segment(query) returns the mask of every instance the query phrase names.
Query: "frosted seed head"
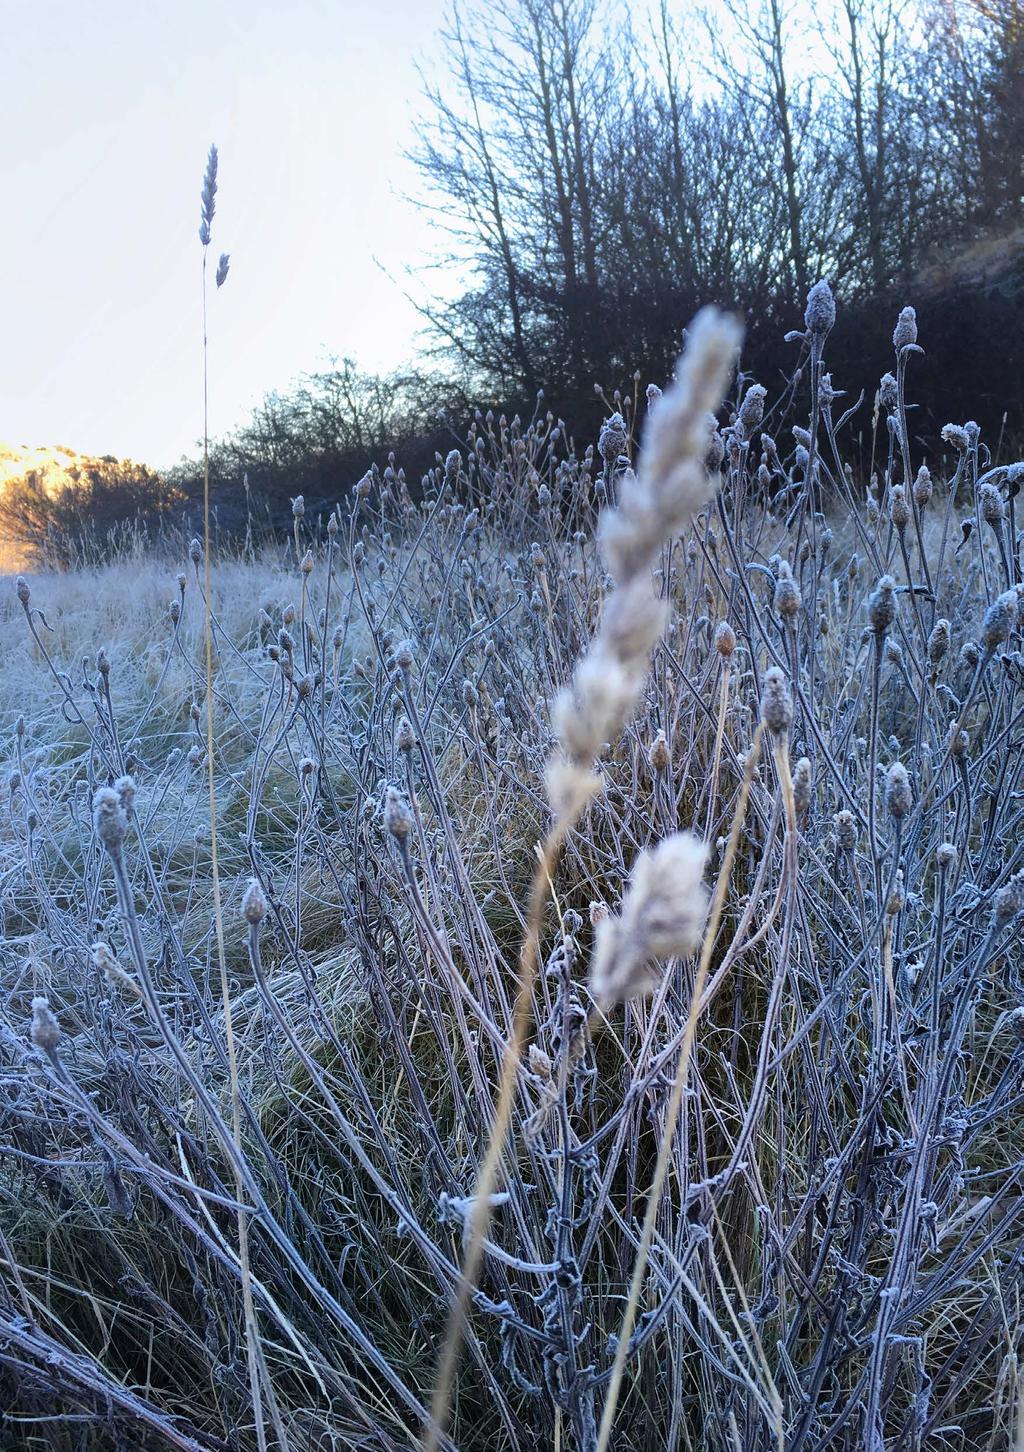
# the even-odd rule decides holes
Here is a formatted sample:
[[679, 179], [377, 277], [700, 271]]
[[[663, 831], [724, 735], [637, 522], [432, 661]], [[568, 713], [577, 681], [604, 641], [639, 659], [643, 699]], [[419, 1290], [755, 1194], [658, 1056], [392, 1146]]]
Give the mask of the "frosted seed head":
[[927, 466], [922, 465], [919, 470], [913, 486], [913, 497], [919, 508], [923, 508], [931, 499], [933, 491], [933, 481]]
[[966, 429], [962, 426], [951, 423], [947, 423], [941, 430], [941, 439], [957, 451], [964, 451], [968, 448], [969, 440]]
[[614, 464], [620, 455], [625, 452], [628, 438], [625, 422], [621, 413], [615, 412], [603, 423], [599, 436], [598, 448], [601, 456], [607, 464]]
[[809, 814], [812, 792], [812, 769], [810, 760], [805, 756], [798, 760], [792, 774], [794, 798], [798, 819], [805, 820]]
[[713, 646], [724, 660], [730, 659], [736, 650], [736, 636], [734, 630], [728, 622], [723, 620], [719, 622], [715, 629], [713, 637]]
[[415, 642], [410, 639], [405, 639], [399, 642], [395, 650], [394, 660], [396, 665], [400, 670], [407, 671], [412, 667], [415, 657]]
[[879, 386], [879, 399], [882, 406], [889, 410], [897, 408], [899, 395], [897, 380], [890, 372], [886, 372], [881, 378]]
[[136, 785], [132, 775], [125, 775], [114, 782], [114, 789], [118, 796], [121, 806], [129, 819], [133, 813], [136, 793]]
[[927, 647], [928, 660], [933, 667], [937, 666], [948, 652], [950, 644], [950, 622], [941, 617], [935, 624], [928, 638]]
[[300, 494], [291, 500], [293, 517], [296, 520], [300, 520], [304, 517], [305, 511], [304, 496]]
[[905, 347], [912, 344], [916, 344], [918, 335], [916, 312], [913, 306], [906, 306], [901, 311], [893, 335], [893, 341], [894, 347], [898, 353]]
[[384, 825], [389, 834], [399, 843], [405, 842], [412, 831], [414, 823], [413, 815], [403, 795], [394, 786], [388, 786], [386, 793], [384, 811]]
[[202, 562], [204, 557], [203, 546], [201, 542], [198, 538], [193, 537], [189, 546], [189, 557], [193, 564], [197, 565]]
[[909, 813], [912, 807], [912, 794], [909, 776], [905, 767], [899, 762], [894, 762], [889, 768], [886, 776], [885, 793], [885, 800], [888, 811], [895, 820], [902, 821]]
[[537, 1044], [531, 1043], [528, 1048], [527, 1058], [530, 1071], [544, 1082], [549, 1082], [552, 1077], [552, 1059]]
[[671, 758], [666, 736], [664, 730], [659, 729], [649, 749], [649, 759], [652, 770], [659, 774], [667, 771], [671, 763]]
[[884, 636], [894, 622], [896, 611], [895, 584], [893, 577], [886, 575], [880, 578], [868, 601], [868, 617], [871, 630], [879, 637]]
[[112, 858], [119, 858], [127, 827], [127, 821], [118, 792], [110, 787], [101, 787], [95, 792], [93, 800], [93, 811], [94, 827], [100, 842]]
[[992, 652], [1008, 639], [1017, 622], [1018, 610], [1018, 598], [1015, 590], [1009, 590], [1000, 595], [986, 610], [982, 623], [981, 642], [986, 651]]
[[898, 534], [903, 534], [906, 530], [911, 521], [911, 511], [905, 488], [901, 485], [894, 485], [890, 492], [890, 515], [892, 523]]
[[42, 995], [32, 999], [32, 1020], [30, 1034], [33, 1045], [42, 1052], [52, 1054], [60, 1044], [62, 1036], [59, 1024], [50, 1007], [48, 999]]
[[781, 669], [773, 666], [765, 672], [761, 706], [761, 718], [769, 732], [776, 737], [782, 737], [787, 734], [792, 724], [794, 712], [792, 697], [787, 679]]
[[993, 902], [993, 926], [998, 929], [1004, 928], [1016, 918], [1024, 909], [1024, 872], [1019, 872], [995, 894]]
[[857, 834], [856, 819], [851, 811], [844, 809], [835, 815], [833, 819], [838, 850], [845, 852], [853, 852], [856, 846]]
[[759, 384], [752, 384], [744, 394], [737, 418], [737, 431], [744, 441], [751, 439], [762, 423], [767, 392], [766, 388]]
[[804, 317], [805, 327], [809, 335], [823, 338], [831, 331], [836, 319], [836, 304], [831, 288], [827, 280], [823, 279], [813, 285], [808, 294]]
[[395, 739], [397, 748], [400, 752], [408, 754], [413, 748], [415, 739], [412, 726], [408, 718], [403, 716], [398, 719]]
[[782, 560], [779, 567], [774, 596], [774, 610], [786, 624], [792, 624], [799, 613], [802, 602], [801, 594], [788, 563]]
[[989, 482], [979, 487], [978, 496], [979, 508], [983, 519], [994, 527], [999, 526], [1005, 518], [1006, 510], [1004, 502], [998, 488]]
[[936, 852], [936, 861], [940, 870], [946, 871], [956, 865], [958, 854], [955, 845], [949, 842], [942, 842]]
[[597, 919], [590, 976], [591, 989], [596, 1000], [605, 1006], [650, 992], [656, 981], [651, 959], [690, 955], [699, 946], [706, 921], [708, 894], [702, 879], [709, 851], [704, 843], [689, 833], [677, 833], [661, 842], [652, 850], [642, 852], [636, 861], [620, 916], [608, 915]]
[[22, 606], [27, 608], [31, 597], [31, 592], [27, 582], [23, 576], [19, 575], [16, 581], [16, 591], [17, 597]]
[[250, 879], [242, 898], [241, 910], [244, 920], [251, 925], [258, 925], [266, 914], [268, 903], [260, 881], [255, 877]]

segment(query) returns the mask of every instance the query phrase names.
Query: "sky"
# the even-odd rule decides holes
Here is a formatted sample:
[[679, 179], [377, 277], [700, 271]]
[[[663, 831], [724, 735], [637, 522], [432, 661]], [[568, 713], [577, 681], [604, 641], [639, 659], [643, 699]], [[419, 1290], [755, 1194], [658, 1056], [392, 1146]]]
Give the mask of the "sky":
[[376, 370], [400, 366], [414, 355], [420, 321], [404, 290], [432, 285], [422, 271], [433, 243], [428, 226], [406, 198], [418, 186], [415, 172], [401, 154], [410, 141], [421, 87], [415, 63], [437, 64], [444, 0], [29, 0], [0, 0], [5, 59], [0, 131], [8, 206], [0, 237], [0, 442], [29, 446], [64, 444], [85, 453], [111, 453], [164, 467], [191, 450], [202, 433], [199, 193], [209, 142], [220, 149], [220, 177], [211, 253], [230, 252], [231, 274], [210, 307], [211, 434], [222, 433], [242, 422], [259, 399], [335, 354]]

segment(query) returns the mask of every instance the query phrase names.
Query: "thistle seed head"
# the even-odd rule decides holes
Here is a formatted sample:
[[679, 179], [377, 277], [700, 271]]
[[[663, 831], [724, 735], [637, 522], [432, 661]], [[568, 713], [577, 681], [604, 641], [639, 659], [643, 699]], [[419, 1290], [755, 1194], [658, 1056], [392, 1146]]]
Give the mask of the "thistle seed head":
[[997, 527], [1001, 525], [1006, 515], [1006, 508], [999, 489], [991, 483], [985, 483], [980, 486], [978, 493], [979, 510], [983, 519], [993, 527]]
[[802, 598], [790, 566], [786, 561], [780, 561], [774, 595], [774, 610], [786, 624], [792, 624], [801, 610]]
[[911, 510], [905, 488], [901, 485], [893, 485], [890, 494], [890, 516], [892, 523], [898, 534], [903, 534], [906, 530], [911, 521]]
[[621, 413], [616, 412], [606, 419], [600, 431], [598, 446], [599, 452], [606, 463], [610, 465], [615, 463], [621, 454], [625, 453], [628, 437], [625, 422]]
[[386, 792], [384, 810], [384, 825], [389, 834], [399, 843], [405, 842], [413, 830], [414, 822], [413, 815], [403, 795], [394, 786], [389, 786]]
[[1001, 594], [986, 610], [982, 623], [981, 642], [986, 651], [991, 653], [1008, 639], [1017, 622], [1018, 612], [1018, 597], [1015, 590], [1010, 590]]
[[917, 343], [918, 331], [915, 308], [911, 306], [906, 306], [901, 311], [893, 335], [893, 343], [898, 354], [904, 347]]
[[793, 701], [788, 682], [782, 670], [774, 666], [765, 671], [761, 707], [761, 718], [769, 732], [778, 739], [787, 735], [792, 723], [794, 714]]
[[831, 330], [836, 321], [836, 306], [830, 285], [827, 280], [822, 279], [811, 287], [807, 299], [804, 320], [808, 335], [824, 338]]
[[32, 1020], [30, 1033], [32, 1042], [35, 1047], [46, 1054], [52, 1054], [60, 1044], [62, 1036], [59, 1024], [50, 1007], [48, 999], [43, 995], [32, 998]]
[[856, 846], [857, 837], [856, 820], [852, 812], [844, 808], [835, 815], [833, 819], [838, 849], [843, 852], [853, 852]]
[[1005, 927], [1017, 917], [1024, 909], [1024, 872], [1019, 872], [995, 894], [993, 902], [993, 926], [998, 929]]
[[715, 629], [712, 644], [724, 661], [728, 660], [734, 654], [736, 647], [736, 635], [730, 624], [724, 620], [719, 622]]
[[746, 441], [751, 439], [762, 423], [767, 392], [766, 388], [759, 384], [751, 384], [744, 394], [737, 418], [737, 431], [742, 440]]
[[940, 618], [935, 624], [928, 638], [927, 647], [928, 662], [935, 668], [949, 651], [951, 632], [949, 620]]
[[127, 820], [118, 791], [109, 787], [101, 787], [95, 792], [93, 800], [93, 817], [96, 834], [101, 844], [111, 857], [117, 859], [120, 855], [127, 828]]
[[660, 774], [668, 770], [671, 763], [671, 758], [666, 736], [664, 730], [659, 729], [655, 738], [650, 747], [649, 754], [649, 759], [652, 770]]
[[263, 889], [259, 880], [255, 877], [250, 879], [242, 898], [241, 907], [242, 916], [249, 925], [258, 925], [266, 914], [268, 903]]
[[885, 793], [885, 800], [888, 811], [895, 820], [902, 821], [910, 812], [913, 800], [909, 774], [901, 762], [894, 762], [889, 768], [886, 776]]
[[868, 601], [868, 615], [870, 627], [877, 637], [883, 637], [894, 622], [896, 612], [895, 581], [892, 576], [886, 575], [880, 578]]

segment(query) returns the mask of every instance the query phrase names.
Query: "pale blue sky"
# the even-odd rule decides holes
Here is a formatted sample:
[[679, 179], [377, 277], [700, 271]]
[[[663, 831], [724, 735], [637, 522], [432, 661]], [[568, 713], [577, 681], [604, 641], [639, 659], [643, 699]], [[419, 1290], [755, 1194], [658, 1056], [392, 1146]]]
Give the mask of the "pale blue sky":
[[0, 441], [31, 446], [62, 443], [83, 451], [111, 452], [165, 465], [190, 448], [201, 431], [198, 196], [209, 141], [220, 146], [221, 173], [212, 252], [230, 251], [233, 271], [211, 309], [211, 426], [215, 434], [239, 422], [260, 396], [319, 363], [326, 348], [377, 369], [399, 365], [412, 354], [418, 322], [414, 309], [374, 263], [375, 256], [394, 274], [426, 257], [431, 242], [422, 220], [401, 198], [416, 182], [400, 151], [409, 143], [419, 86], [414, 62], [437, 57], [442, 0], [16, 0], [0, 0], [4, 80], [0, 120], [8, 205], [0, 237]]

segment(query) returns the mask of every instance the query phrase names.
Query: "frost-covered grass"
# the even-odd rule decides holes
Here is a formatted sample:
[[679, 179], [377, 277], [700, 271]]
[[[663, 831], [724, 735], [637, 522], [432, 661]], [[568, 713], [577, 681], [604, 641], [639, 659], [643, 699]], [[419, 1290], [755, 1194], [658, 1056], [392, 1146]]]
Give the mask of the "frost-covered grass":
[[[1024, 698], [1015, 470], [994, 463], [969, 425], [922, 474], [903, 396], [913, 348], [884, 383], [876, 479], [868, 489], [842, 468], [850, 429], [824, 377], [811, 408], [806, 380], [826, 369], [812, 328], [795, 417], [740, 379], [708, 448], [710, 506], [638, 573], [671, 607], [635, 712], [599, 753], [600, 788], [548, 860], [522, 1056], [508, 1060], [538, 846], [549, 833], [553, 703], [595, 638], [610, 639], [608, 559], [596, 544], [600, 509], [632, 498], [639, 422], [623, 399], [597, 450], [568, 440], [556, 420], [483, 417], [415, 494], [392, 467], [346, 492], [330, 535], [299, 515], [287, 553], [214, 567], [214, 763], [221, 911], [214, 906], [206, 754], [203, 564], [135, 562], [5, 588], [0, 696], [7, 806], [0, 842], [0, 1444], [14, 1448], [402, 1448], [422, 1434], [505, 1065], [513, 1064], [511, 1123], [451, 1397], [447, 1436], [460, 1448], [596, 1447], [653, 1179], [658, 1182], [611, 1442], [616, 1449], [1006, 1448], [1017, 1415], [1024, 1182], [1021, 907]], [[704, 959], [640, 957], [650, 996], [598, 997], [589, 973], [596, 924], [623, 911], [634, 947], [668, 932], [626, 898], [636, 857], [684, 828], [708, 844], [707, 882], [724, 890]], [[98, 840], [93, 795], [114, 782], [131, 820], [116, 858]], [[240, 1112], [236, 1144], [216, 926], [221, 919]], [[677, 1122], [669, 1108], [692, 1009], [695, 1027]]]

